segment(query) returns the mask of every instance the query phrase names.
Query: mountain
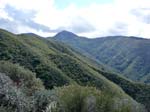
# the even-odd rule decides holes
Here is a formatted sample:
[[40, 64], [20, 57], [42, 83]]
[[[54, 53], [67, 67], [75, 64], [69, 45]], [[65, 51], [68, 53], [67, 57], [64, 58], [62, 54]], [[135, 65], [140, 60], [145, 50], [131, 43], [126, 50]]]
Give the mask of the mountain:
[[[100, 63], [102, 63], [116, 70], [123, 75], [128, 78], [134, 81], [148, 83], [150, 83], [150, 58], [150, 52], [148, 52], [150, 49], [150, 40], [148, 39], [141, 38], [135, 37], [115, 36], [104, 37], [92, 39], [90, 39], [83, 37], [76, 36], [72, 36], [73, 34], [69, 32], [68, 31], [67, 35], [64, 35], [64, 32], [60, 32], [59, 34], [55, 35], [53, 39], [63, 42], [69, 45], [74, 48], [78, 51], [95, 60]], [[67, 37], [64, 38], [63, 35]]]
[[[24, 34], [16, 35], [7, 31], [0, 29], [0, 61], [2, 61], [0, 64], [0, 81], [8, 82], [4, 80], [7, 80], [11, 83], [4, 85], [10, 88], [14, 88], [13, 94], [18, 91], [20, 96], [16, 96], [15, 98], [22, 97], [24, 98], [24, 96], [29, 97], [29, 102], [34, 97], [32, 93], [28, 91], [42, 90], [40, 93], [36, 94], [39, 98], [43, 98], [47, 99], [49, 94], [43, 90], [43, 86], [48, 90], [50, 89], [55, 90], [54, 87], [60, 87], [60, 86], [76, 84], [83, 86], [94, 86], [99, 90], [110, 96], [114, 98], [112, 104], [116, 104], [116, 106], [120, 107], [119, 104], [128, 105], [131, 112], [137, 111], [141, 112], [145, 111], [140, 110], [141, 104], [144, 104], [148, 111], [150, 106], [150, 86], [143, 84], [133, 82], [110, 70], [98, 63], [76, 51], [62, 43], [54, 40], [49, 40], [33, 34], [32, 35], [28, 34]], [[66, 91], [66, 95], [70, 89], [70, 92], [75, 91], [76, 87], [73, 86], [74, 89], [71, 91], [71, 88], [67, 89], [62, 89], [62, 91], [59, 89], [57, 90], [62, 92]], [[29, 79], [32, 77], [35, 86], [30, 86], [29, 81], [33, 85]], [[82, 92], [78, 94], [77, 98], [82, 94], [83, 96], [87, 94]], [[0, 88], [0, 98], [4, 96], [1, 94], [1, 90], [4, 91], [2, 88]], [[37, 99], [39, 107], [42, 100]], [[89, 87], [89, 92], [93, 91], [93, 89]], [[5, 105], [7, 100], [2, 100]], [[40, 79], [43, 83], [43, 85], [38, 80]], [[24, 103], [28, 103], [23, 101], [26, 99], [21, 99]], [[64, 33], [69, 34], [65, 30]], [[40, 85], [38, 90], [37, 85]], [[0, 82], [1, 85], [5, 83]], [[86, 98], [93, 97], [94, 96], [90, 96]], [[15, 105], [19, 104], [17, 101]], [[12, 107], [15, 106], [11, 103]], [[21, 86], [20, 83], [24, 83]], [[108, 110], [103, 112], [109, 112]], [[12, 97], [10, 93], [10, 98]], [[66, 99], [61, 99], [66, 101]], [[43, 102], [44, 106], [46, 104]], [[0, 106], [5, 106], [4, 104]], [[21, 107], [16, 107], [19, 109]], [[119, 110], [115, 112], [120, 112]], [[98, 92], [91, 94], [95, 94], [94, 95]], [[7, 93], [7, 89], [5, 92]]]
[[38, 77], [42, 79], [46, 88], [52, 88], [55, 86], [61, 86], [70, 83], [74, 83], [76, 82], [82, 85], [94, 85], [100, 87], [98, 88], [103, 88], [103, 86], [107, 86], [111, 89], [113, 85], [107, 83], [111, 83], [111, 82], [107, 80], [107, 79], [97, 72], [93, 70], [94, 69], [89, 66], [91, 64], [83, 60], [84, 58], [86, 61], [86, 57], [84, 57], [74, 51], [68, 47], [60, 43], [53, 41], [49, 41], [41, 37], [37, 36], [30, 36], [27, 34], [15, 35], [6, 31], [1, 30], [0, 33], [0, 60], [2, 60], [9, 61], [13, 63], [17, 63], [32, 71], [36, 73]]

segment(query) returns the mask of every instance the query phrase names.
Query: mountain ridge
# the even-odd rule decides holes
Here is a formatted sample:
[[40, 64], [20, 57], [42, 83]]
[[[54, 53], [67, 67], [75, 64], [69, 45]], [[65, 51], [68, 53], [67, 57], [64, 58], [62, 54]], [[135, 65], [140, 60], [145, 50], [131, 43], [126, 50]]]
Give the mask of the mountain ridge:
[[[67, 30], [63, 30], [59, 32], [54, 35], [54, 37], [59, 34], [64, 35], [64, 33], [69, 34], [67, 35], [71, 37], [71, 35], [74, 35], [74, 37], [82, 37], [88, 39], [93, 39], [106, 38], [106, 37], [109, 38], [115, 37], [115, 38], [119, 37], [120, 38], [121, 37], [122, 38], [126, 37], [124, 38], [130, 38], [139, 39], [150, 40], [149, 38], [140, 37], [136, 36], [130, 36], [118, 35], [110, 36], [112, 35], [108, 36], [96, 36], [92, 38], [91, 38], [88, 36], [80, 36], [77, 34]], [[67, 37], [66, 36], [66, 38], [67, 38]]]
[[[150, 46], [150, 40], [148, 39], [141, 38], [132, 36], [112, 36], [97, 38], [92, 39], [84, 38], [80, 38], [80, 36], [78, 36], [78, 38], [73, 39], [69, 37], [71, 36], [70, 34], [68, 37], [64, 38], [54, 36], [53, 39], [63, 42], [69, 45], [74, 48], [78, 51], [81, 52], [86, 55], [93, 59], [94, 59], [100, 63], [102, 63], [108, 66], [113, 68], [119, 72], [125, 74], [123, 75], [135, 81], [139, 81], [147, 83], [149, 83], [150, 75], [150, 71], [147, 71], [150, 69], [150, 65], [148, 63], [150, 60], [148, 57], [150, 57], [150, 54], [148, 53]], [[143, 67], [141, 66], [140, 65], [143, 65]], [[139, 66], [141, 67], [139, 68], [138, 68]]]

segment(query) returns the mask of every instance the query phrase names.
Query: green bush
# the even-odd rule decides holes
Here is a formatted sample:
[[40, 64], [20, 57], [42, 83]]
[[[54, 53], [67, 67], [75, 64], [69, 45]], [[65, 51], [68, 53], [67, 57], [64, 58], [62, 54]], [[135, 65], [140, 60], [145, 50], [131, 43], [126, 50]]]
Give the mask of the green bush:
[[28, 92], [28, 94], [30, 94], [38, 90], [40, 90], [44, 89], [44, 87], [40, 79], [36, 78], [36, 74], [22, 67], [17, 64], [13, 64], [9, 62], [4, 61], [0, 61], [0, 72], [3, 73], [4, 73], [11, 78], [16, 85], [17, 86], [21, 88], [27, 90], [23, 92], [29, 91]]
[[45, 108], [48, 107], [48, 106], [51, 102], [56, 101], [58, 100], [56, 94], [54, 90], [45, 90], [43, 91], [37, 91], [34, 95], [33, 97], [34, 101], [34, 109], [32, 109], [36, 112], [42, 112], [47, 109]]
[[[66, 86], [58, 88], [55, 89], [58, 96], [58, 101], [56, 109], [53, 111], [62, 112], [133, 112], [137, 111], [136, 108], [130, 108], [133, 106], [131, 102], [132, 102], [132, 100], [123, 98], [121, 99], [117, 97], [116, 96], [103, 91], [98, 90], [94, 87], [84, 87], [77, 85], [69, 85], [71, 86]], [[138, 109], [139, 111], [137, 112], [144, 112]], [[48, 111], [47, 111], [45, 112], [50, 112]], [[125, 99], [125, 101], [123, 100]], [[127, 103], [126, 101], [127, 100]]]
[[10, 78], [4, 74], [0, 73], [0, 100], [1, 98], [0, 102], [0, 106], [5, 106], [7, 108], [12, 108], [12, 110], [16, 110], [20, 112], [29, 112], [32, 106], [31, 101], [20, 89], [15, 86], [14, 85], [14, 84]]

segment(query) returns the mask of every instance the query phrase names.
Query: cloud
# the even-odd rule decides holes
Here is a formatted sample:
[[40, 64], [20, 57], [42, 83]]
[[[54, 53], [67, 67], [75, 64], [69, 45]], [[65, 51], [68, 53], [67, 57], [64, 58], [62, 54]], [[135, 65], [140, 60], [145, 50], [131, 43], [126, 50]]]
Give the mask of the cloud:
[[[31, 32], [36, 33], [40, 35], [46, 34], [47, 35], [51, 35], [53, 30], [51, 30], [49, 26], [46, 26], [36, 22], [33, 19], [36, 15], [38, 11], [40, 11], [42, 7], [41, 5], [42, 1], [40, 0], [1, 0], [0, 3], [0, 27], [6, 29], [15, 33], [22, 33]], [[29, 5], [30, 3], [34, 5]], [[48, 1], [50, 0], [46, 0]]]
[[[38, 31], [40, 31], [40, 30], [44, 32], [49, 32], [51, 31], [49, 27], [36, 23], [31, 19], [35, 17], [33, 16], [37, 13], [33, 11], [28, 11], [24, 12], [26, 11], [21, 11], [14, 8], [12, 6], [6, 5], [5, 9], [4, 9], [10, 17], [14, 20], [15, 20], [16, 26], [18, 25], [27, 26]], [[9, 23], [11, 22], [10, 20]], [[9, 27], [9, 24], [8, 25]]]
[[13, 22], [8, 19], [5, 19], [1, 18], [0, 21], [0, 27], [4, 29], [6, 29], [15, 33], [17, 33], [16, 25], [17, 24]]
[[69, 5], [63, 9], [57, 9], [55, 4], [55, 0], [0, 0], [0, 27], [7, 29], [16, 33], [27, 32], [33, 32], [42, 35], [47, 36], [52, 35], [62, 30], [68, 30], [83, 36], [94, 37], [100, 36], [117, 35], [138, 36], [148, 38], [150, 38], [150, 34], [149, 30], [150, 26], [150, 0], [114, 0], [113, 2], [101, 4], [96, 4], [93, 0], [93, 4], [89, 4], [88, 6], [80, 7], [74, 4]]
[[74, 18], [72, 22], [71, 23], [71, 24], [68, 29], [69, 29], [74, 32], [77, 33], [82, 33], [91, 32], [95, 30], [95, 27], [93, 26], [83, 18], [79, 17], [75, 18]]
[[107, 35], [110, 35], [115, 36], [116, 34], [120, 35], [118, 34], [122, 35], [126, 35], [128, 32], [127, 33], [128, 29], [128, 25], [124, 23], [117, 22], [113, 25], [115, 26], [111, 26], [113, 27], [109, 30], [108, 29]]
[[75, 17], [71, 20], [73, 21], [69, 21], [71, 22], [67, 24], [69, 25], [64, 25], [63, 27], [63, 25], [55, 30], [57, 32], [59, 32], [65, 29], [66, 30], [79, 34], [77, 33], [84, 33], [91, 32], [95, 30], [95, 27], [93, 26], [83, 18], [79, 17]]
[[140, 9], [135, 9], [131, 11], [132, 14], [136, 16], [139, 20], [140, 21], [147, 24], [150, 24], [150, 8], [138, 8]]
[[[150, 28], [149, 22], [150, 8], [150, 0], [149, 2], [146, 0], [115, 0], [114, 3], [108, 4], [94, 4], [89, 7], [82, 12], [81, 10], [83, 16], [86, 17], [90, 24], [91, 23], [95, 26], [96, 30], [96, 32], [95, 30], [92, 35], [90, 32], [90, 35], [99, 36], [118, 35], [134, 36], [138, 36], [148, 38], [150, 38], [150, 33], [148, 30], [149, 26]], [[87, 34], [83, 34], [85, 35], [89, 35], [88, 32]], [[132, 12], [136, 12], [136, 14], [134, 13]]]

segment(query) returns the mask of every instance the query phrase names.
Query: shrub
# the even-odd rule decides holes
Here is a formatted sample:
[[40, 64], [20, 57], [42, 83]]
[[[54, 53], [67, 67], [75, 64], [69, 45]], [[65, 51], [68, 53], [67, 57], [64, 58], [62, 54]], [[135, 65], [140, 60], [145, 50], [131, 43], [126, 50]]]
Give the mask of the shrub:
[[65, 86], [61, 88], [57, 88], [56, 90], [59, 98], [59, 105], [57, 110], [67, 112], [112, 112], [113, 106], [112, 108], [113, 103], [113, 99], [110, 95], [106, 93], [96, 89], [97, 88], [91, 87], [84, 87], [77, 85], [71, 85], [69, 86]]
[[30, 94], [38, 90], [44, 89], [44, 87], [40, 79], [36, 78], [36, 74], [22, 67], [17, 64], [13, 64], [9, 62], [4, 61], [0, 61], [0, 72], [3, 73], [4, 73], [11, 78], [16, 85], [16, 86], [21, 88], [21, 86], [23, 90], [24, 89], [26, 90], [23, 92], [28, 92], [28, 94]]
[[0, 73], [0, 100], [1, 98], [0, 102], [0, 106], [4, 106], [8, 108], [11, 108], [20, 112], [29, 112], [31, 108], [31, 102], [29, 98], [24, 94], [22, 93], [20, 89], [14, 86], [14, 84], [10, 78], [4, 74]]
[[39, 91], [34, 94], [34, 99], [33, 97], [34, 101], [34, 111], [37, 112], [44, 112], [42, 111], [47, 110], [46, 107], [50, 106], [48, 105], [55, 101], [57, 101], [57, 97], [55, 91], [53, 90], [45, 90], [43, 91]]
[[[56, 88], [55, 89], [55, 90], [57, 94], [58, 100], [56, 108], [53, 108], [53, 111], [51, 108], [47, 107], [47, 109], [45, 112], [136, 112], [143, 112], [145, 111], [141, 108], [137, 106], [140, 106], [134, 101], [128, 97], [122, 96], [122, 97], [110, 94], [109, 92], [99, 90], [94, 87], [84, 87], [77, 85], [69, 85], [71, 86], [67, 86]], [[49, 111], [48, 110], [49, 108]]]

